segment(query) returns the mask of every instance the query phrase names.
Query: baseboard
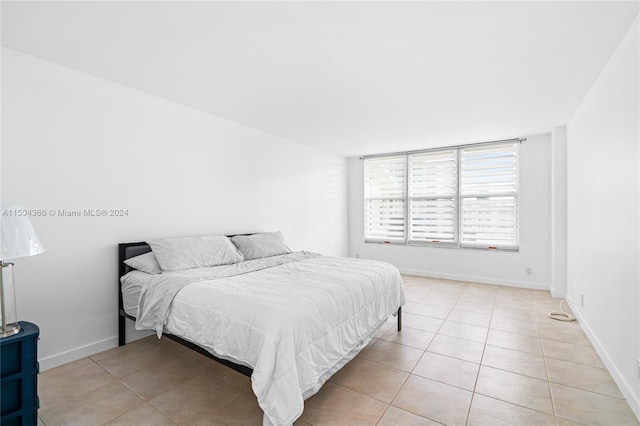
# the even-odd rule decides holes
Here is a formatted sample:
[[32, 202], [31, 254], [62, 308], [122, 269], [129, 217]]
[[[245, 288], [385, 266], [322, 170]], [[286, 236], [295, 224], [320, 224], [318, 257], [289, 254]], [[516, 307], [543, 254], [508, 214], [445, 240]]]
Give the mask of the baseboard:
[[574, 302], [571, 297], [567, 296], [566, 299], [572, 311], [576, 317], [596, 351], [607, 368], [633, 412], [640, 422], [640, 395], [633, 393], [634, 387], [626, 380], [619, 370], [606, 349], [594, 332]]
[[446, 279], [459, 281], [472, 282], [487, 284], [491, 284], [503, 286], [523, 288], [548, 291], [550, 290], [550, 285], [533, 283], [525, 281], [507, 280], [492, 278], [473, 276], [468, 275], [448, 274], [436, 273], [427, 271], [407, 269], [400, 269], [401, 274], [405, 274], [425, 277]]
[[[39, 359], [39, 366], [41, 372], [98, 353], [118, 346], [118, 337], [116, 336], [102, 340], [77, 348], [54, 355]], [[138, 331], [134, 330], [127, 333], [127, 342], [137, 340], [153, 334], [153, 332], [145, 330], [143, 331]]]

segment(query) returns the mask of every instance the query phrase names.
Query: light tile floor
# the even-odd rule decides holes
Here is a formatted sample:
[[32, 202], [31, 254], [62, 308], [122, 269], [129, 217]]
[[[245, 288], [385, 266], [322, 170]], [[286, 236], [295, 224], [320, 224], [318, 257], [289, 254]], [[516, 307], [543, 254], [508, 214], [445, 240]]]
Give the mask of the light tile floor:
[[[305, 411], [295, 425], [518, 425], [639, 425], [637, 420], [577, 322], [561, 322], [548, 319], [547, 313], [558, 308], [558, 299], [551, 298], [548, 292], [408, 276], [404, 276], [407, 304], [403, 310], [403, 330], [398, 334], [393, 317], [382, 327], [367, 348], [326, 383], [319, 393], [305, 402]], [[248, 378], [168, 339], [157, 340], [154, 336], [43, 372], [39, 378], [40, 424], [117, 425], [262, 425], [262, 413], [252, 392]]]

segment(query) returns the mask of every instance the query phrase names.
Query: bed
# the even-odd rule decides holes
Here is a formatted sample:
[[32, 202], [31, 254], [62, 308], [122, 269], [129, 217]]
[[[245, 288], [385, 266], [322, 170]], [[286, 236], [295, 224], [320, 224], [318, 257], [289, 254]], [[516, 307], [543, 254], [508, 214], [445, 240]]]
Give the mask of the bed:
[[397, 315], [397, 329], [401, 330], [401, 308], [405, 301], [400, 274], [395, 267], [384, 262], [325, 256], [308, 252], [292, 252], [229, 264], [167, 272], [154, 275], [133, 269], [123, 262], [152, 251], [151, 246], [145, 242], [119, 244], [119, 345], [125, 345], [125, 320], [136, 321], [136, 329], [149, 329], [174, 340], [251, 377], [253, 390], [264, 413], [264, 424], [290, 425], [302, 414], [305, 399], [316, 393], [327, 379], [352, 359], [367, 345], [378, 329], [392, 315]]

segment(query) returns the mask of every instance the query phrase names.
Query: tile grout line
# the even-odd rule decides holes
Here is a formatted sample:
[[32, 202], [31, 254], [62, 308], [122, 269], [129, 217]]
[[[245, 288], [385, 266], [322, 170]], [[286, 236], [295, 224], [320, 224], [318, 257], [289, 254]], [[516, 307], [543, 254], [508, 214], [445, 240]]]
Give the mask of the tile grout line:
[[[558, 421], [558, 414], [556, 409], [556, 405], [554, 399], [554, 395], [551, 386], [551, 381], [549, 375], [549, 370], [547, 364], [547, 358], [545, 355], [545, 351], [544, 344], [542, 344], [542, 337], [540, 337], [540, 340], [543, 352], [543, 360], [545, 368], [545, 372], [547, 377], [547, 383], [553, 411], [556, 425], [557, 425]], [[538, 324], [538, 322], [535, 323]], [[538, 329], [539, 331], [539, 326]]]
[[[473, 402], [477, 393], [476, 392], [477, 384], [479, 380], [480, 371], [482, 367], [482, 363], [486, 349], [489, 331], [491, 329], [488, 329], [487, 334], [480, 359], [477, 376], [473, 387], [472, 396], [467, 413], [465, 424], [467, 426], [469, 419]], [[493, 317], [495, 309], [495, 302], [491, 312], [489, 324], [490, 327], [492, 320], [493, 322]]]

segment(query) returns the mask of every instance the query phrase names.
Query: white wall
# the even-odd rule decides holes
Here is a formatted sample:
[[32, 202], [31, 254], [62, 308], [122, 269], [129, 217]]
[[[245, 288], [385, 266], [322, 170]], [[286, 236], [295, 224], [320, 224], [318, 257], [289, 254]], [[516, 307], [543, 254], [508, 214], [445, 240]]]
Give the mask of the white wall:
[[163, 237], [282, 230], [291, 247], [335, 255], [347, 255], [347, 159], [252, 129], [223, 119], [7, 49], [2, 49], [2, 203], [17, 203], [32, 209], [128, 209], [129, 217], [35, 217], [31, 219], [48, 252], [16, 261], [15, 273], [19, 318], [37, 323], [42, 330], [39, 351], [43, 369], [116, 345], [117, 321], [117, 243]]
[[551, 148], [552, 174], [551, 181], [551, 285], [550, 290], [553, 297], [565, 298], [567, 289], [567, 235], [567, 131], [566, 126], [554, 128], [552, 135]]
[[[639, 123], [639, 45], [638, 18], [637, 18], [588, 94], [567, 125], [568, 139], [568, 293], [573, 308], [590, 338], [636, 414], [640, 419], [640, 378], [636, 358], [640, 357], [640, 272], [638, 268], [640, 257], [640, 240]], [[579, 302], [584, 294], [584, 306]]]
[[[502, 252], [472, 249], [455, 249], [424, 247], [388, 244], [364, 243], [364, 198], [363, 161], [352, 157], [349, 161], [349, 256], [382, 260], [392, 263], [404, 273], [469, 281], [544, 289], [549, 289], [551, 277], [551, 203], [550, 199], [551, 177], [551, 134], [527, 136], [520, 149], [520, 252]], [[525, 268], [532, 268], [532, 276], [526, 275]]]

